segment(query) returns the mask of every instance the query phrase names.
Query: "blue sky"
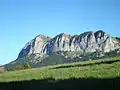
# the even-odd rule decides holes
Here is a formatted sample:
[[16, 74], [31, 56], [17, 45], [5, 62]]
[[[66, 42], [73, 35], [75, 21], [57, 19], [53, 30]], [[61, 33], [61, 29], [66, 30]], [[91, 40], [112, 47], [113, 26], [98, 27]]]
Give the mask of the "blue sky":
[[79, 34], [86, 31], [95, 30], [99, 30], [99, 29], [103, 30], [107, 32], [113, 36], [117, 36], [120, 37], [120, 0], [0, 0], [0, 64], [4, 64], [14, 60], [17, 58], [18, 54], [23, 46], [30, 40], [34, 38], [37, 34], [42, 34], [53, 37], [54, 36], [58, 34], [63, 32], [69, 34]]

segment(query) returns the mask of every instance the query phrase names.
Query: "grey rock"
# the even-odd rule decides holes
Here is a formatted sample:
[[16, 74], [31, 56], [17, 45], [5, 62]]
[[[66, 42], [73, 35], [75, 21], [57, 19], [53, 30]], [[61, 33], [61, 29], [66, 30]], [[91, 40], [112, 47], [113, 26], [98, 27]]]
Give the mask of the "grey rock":
[[120, 48], [120, 44], [119, 40], [115, 39], [108, 34], [101, 30], [94, 32], [93, 31], [85, 32], [79, 35], [75, 35], [73, 36], [62, 33], [58, 35], [53, 38], [48, 37], [41, 35], [37, 36], [37, 37], [26, 44], [24, 48], [23, 48], [19, 54], [18, 58], [21, 58], [27, 55], [35, 54], [39, 54], [42, 58], [42, 55], [48, 55], [48, 56], [52, 55], [57, 52], [63, 51], [63, 52], [67, 51], [69, 52], [73, 51], [82, 52], [94, 52], [98, 50], [102, 52], [109, 52], [116, 49]]
[[[87, 57], [82, 59], [82, 56], [81, 56], [84, 52], [90, 54], [88, 53], [100, 52], [100, 56], [104, 56], [104, 53], [113, 51], [117, 49], [118, 50], [117, 53], [119, 53], [120, 49], [120, 38], [116, 37], [113, 37], [101, 30], [95, 32], [91, 31], [85, 32], [79, 35], [75, 35], [73, 36], [62, 33], [58, 35], [53, 38], [48, 37], [43, 35], [39, 35], [37, 36], [26, 44], [24, 48], [23, 47], [19, 54], [17, 59], [16, 60], [9, 63], [5, 65], [4, 64], [5, 68], [13, 69], [16, 65], [20, 64], [19, 65], [25, 64], [26, 62], [31, 64], [32, 67], [36, 67], [48, 65], [53, 65], [63, 63], [74, 62], [75, 60], [77, 61], [84, 60], [88, 60], [89, 58]], [[94, 55], [92, 54], [91, 54], [89, 55]], [[99, 57], [98, 55], [97, 57]]]
[[37, 36], [32, 40], [25, 45], [25, 46], [20, 52], [18, 56], [18, 58], [21, 58], [28, 55], [35, 54], [39, 54], [37, 53], [42, 54], [43, 54], [43, 50], [45, 46], [45, 44], [52, 38], [48, 37], [47, 37], [43, 35], [39, 35]]

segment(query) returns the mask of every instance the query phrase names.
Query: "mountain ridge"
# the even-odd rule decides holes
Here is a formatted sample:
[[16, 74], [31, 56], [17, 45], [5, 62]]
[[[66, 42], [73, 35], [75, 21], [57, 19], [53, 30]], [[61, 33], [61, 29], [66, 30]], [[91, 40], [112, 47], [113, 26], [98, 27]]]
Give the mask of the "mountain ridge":
[[[24, 57], [25, 56], [29, 54], [30, 56], [30, 54], [34, 54], [38, 53], [50, 55], [54, 53], [54, 52], [61, 51], [72, 51], [89, 52], [94, 52], [97, 50], [95, 49], [100, 49], [101, 51], [108, 52], [116, 49], [120, 47], [116, 44], [120, 44], [117, 41], [113, 40], [111, 36], [103, 31], [101, 30], [100, 30], [95, 32], [91, 31], [86, 32], [79, 34], [81, 35], [76, 35], [72, 36], [68, 34], [62, 33], [61, 33], [58, 35], [52, 38], [51, 38], [47, 36], [40, 35], [36, 37], [25, 45], [26, 48], [23, 48], [19, 54], [18, 58]], [[102, 50], [103, 49], [105, 50]]]
[[[76, 61], [72, 58], [77, 58], [81, 60], [86, 60], [85, 58], [81, 59], [82, 53], [94, 53], [96, 54], [94, 55], [98, 55], [98, 54], [95, 53], [99, 53], [99, 56], [104, 56], [104, 53], [110, 52], [116, 50], [116, 49], [120, 49], [120, 38], [117, 37], [113, 37], [108, 34], [102, 30], [97, 30], [99, 31], [90, 31], [84, 32], [78, 35], [71, 35], [63, 33], [61, 33], [52, 38], [47, 36], [41, 35], [36, 36], [36, 37], [27, 43], [22, 49], [19, 54], [17, 59], [14, 61], [8, 64], [7, 65], [7, 66], [11, 65], [22, 64], [26, 62], [32, 63], [30, 64], [34, 66], [36, 65], [34, 64], [41, 64], [37, 66], [41, 66], [43, 64], [45, 65], [47, 62], [46, 58], [49, 59], [50, 55], [53, 60], [50, 62], [53, 62], [55, 64], [56, 61], [57, 64], [62, 63], [68, 62], [72, 62]], [[59, 59], [60, 57], [59, 61], [55, 60], [55, 63], [54, 60], [55, 58], [56, 60], [58, 56]], [[93, 55], [91, 54], [85, 54], [88, 55]]]

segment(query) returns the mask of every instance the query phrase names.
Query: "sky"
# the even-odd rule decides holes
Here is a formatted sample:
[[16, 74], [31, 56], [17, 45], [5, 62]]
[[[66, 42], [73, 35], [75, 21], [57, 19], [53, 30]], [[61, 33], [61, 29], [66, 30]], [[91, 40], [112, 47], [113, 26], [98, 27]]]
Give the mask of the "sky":
[[25, 44], [36, 36], [40, 34], [41, 34], [52, 37], [60, 33], [65, 33], [73, 35], [75, 34], [79, 34], [86, 31], [90, 31], [103, 30], [113, 36], [115, 36], [120, 37], [120, 0], [0, 0], [0, 64], [5, 64], [12, 61], [16, 59], [21, 49], [23, 48]]

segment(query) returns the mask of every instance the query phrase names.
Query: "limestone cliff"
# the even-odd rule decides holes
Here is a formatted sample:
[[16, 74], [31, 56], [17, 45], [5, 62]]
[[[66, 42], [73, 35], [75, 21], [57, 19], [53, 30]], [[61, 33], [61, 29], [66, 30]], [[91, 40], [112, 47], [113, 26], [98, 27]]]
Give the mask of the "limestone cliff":
[[48, 55], [52, 55], [57, 52], [62, 51], [60, 52], [65, 51], [67, 51], [72, 52], [70, 51], [85, 52], [93, 52], [98, 51], [105, 52], [109, 52], [113, 50], [118, 49], [120, 46], [120, 44], [117, 39], [118, 38], [114, 39], [113, 37], [101, 30], [94, 32], [93, 31], [85, 32], [79, 35], [73, 35], [75, 36], [68, 35], [63, 33], [58, 35], [53, 38], [50, 38], [46, 36], [40, 35], [36, 37], [34, 37], [36, 38], [27, 43], [25, 47], [23, 48], [19, 54], [18, 58], [21, 58], [27, 55], [34, 54], [38, 54], [42, 55], [44, 54]]

